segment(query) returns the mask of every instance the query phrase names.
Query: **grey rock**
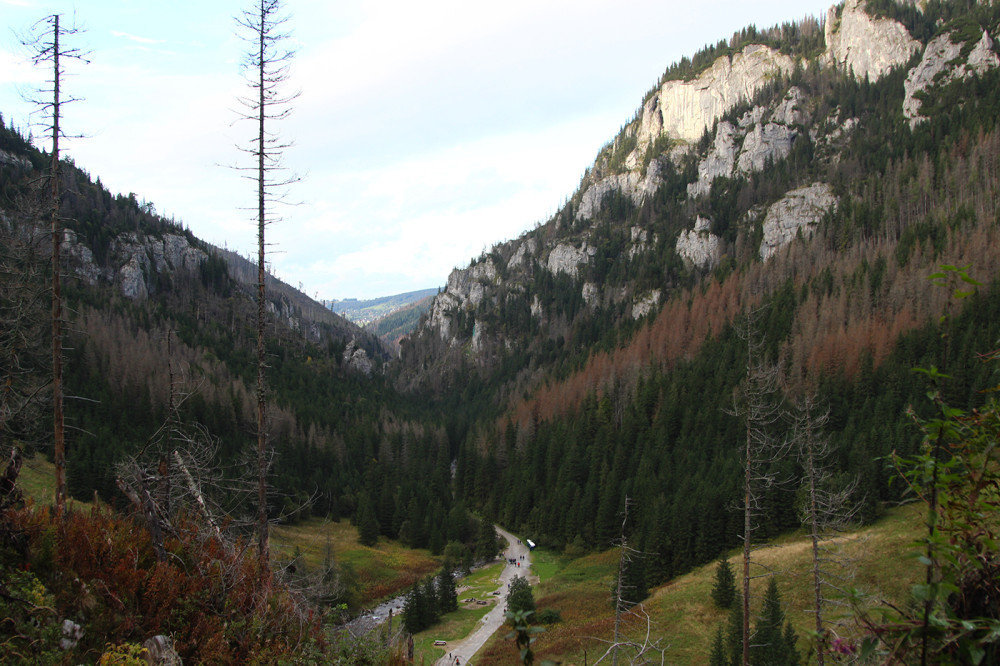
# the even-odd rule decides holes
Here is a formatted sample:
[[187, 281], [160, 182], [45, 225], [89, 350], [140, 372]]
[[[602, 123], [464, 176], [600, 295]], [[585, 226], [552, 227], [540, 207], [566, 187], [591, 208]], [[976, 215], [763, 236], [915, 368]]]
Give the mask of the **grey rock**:
[[838, 20], [836, 6], [829, 8], [825, 29], [827, 50], [824, 54], [823, 63], [845, 70], [861, 81], [866, 77], [872, 81], [878, 80], [892, 68], [906, 63], [912, 55], [920, 49], [921, 44], [911, 36], [901, 23], [887, 18], [873, 18], [864, 11], [863, 0], [846, 0]]
[[782, 247], [788, 244], [799, 234], [810, 237], [823, 216], [838, 203], [830, 185], [823, 183], [816, 183], [788, 192], [783, 198], [768, 208], [763, 224], [763, 239], [759, 250], [761, 259], [765, 261]]

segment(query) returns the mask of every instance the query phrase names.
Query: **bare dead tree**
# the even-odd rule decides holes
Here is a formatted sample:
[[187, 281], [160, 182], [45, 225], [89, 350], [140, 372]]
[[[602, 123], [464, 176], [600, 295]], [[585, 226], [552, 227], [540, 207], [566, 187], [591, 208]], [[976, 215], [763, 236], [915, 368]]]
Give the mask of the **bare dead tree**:
[[116, 467], [116, 483], [145, 521], [158, 559], [165, 559], [163, 540], [168, 533], [180, 537], [179, 518], [183, 516], [196, 516], [196, 530], [228, 547], [234, 539], [223, 531], [223, 524], [233, 531], [246, 527], [252, 523], [238, 514], [253, 492], [255, 485], [248, 471], [251, 466], [238, 462], [227, 467], [220, 462], [218, 441], [202, 425], [181, 418], [181, 407], [197, 390], [183, 391], [187, 377], [174, 371], [171, 336], [168, 332], [167, 342], [170, 384], [167, 415], [164, 421], [136, 453], [120, 461]]
[[[659, 655], [660, 663], [664, 663], [666, 648], [661, 645], [661, 639], [652, 639], [652, 621], [642, 604], [628, 599], [627, 593], [630, 587], [626, 580], [627, 571], [635, 558], [643, 556], [642, 552], [629, 546], [626, 532], [629, 510], [635, 501], [626, 496], [624, 503], [623, 517], [620, 536], [618, 540], [619, 552], [619, 560], [616, 585], [614, 592], [615, 618], [613, 639], [608, 643], [606, 650], [594, 663], [600, 663], [609, 657], [615, 666], [619, 663], [620, 652], [630, 653], [628, 664], [646, 664], [654, 653]], [[641, 617], [645, 619], [645, 634], [641, 641], [627, 638], [623, 635], [627, 625]]]
[[666, 664], [666, 654], [669, 647], [662, 644], [662, 638], [653, 638], [653, 623], [643, 604], [639, 603], [629, 608], [622, 617], [623, 624], [627, 624], [631, 621], [638, 623], [644, 623], [644, 631], [641, 637], [636, 639], [630, 639], [619, 636], [609, 643], [603, 654], [594, 661], [595, 665], [603, 662], [610, 657], [616, 663], [620, 651], [629, 652], [628, 665], [646, 665], [652, 663]]
[[289, 147], [271, 128], [273, 124], [287, 117], [291, 111], [290, 105], [298, 94], [285, 95], [281, 90], [289, 77], [289, 65], [293, 52], [284, 48], [288, 35], [283, 31], [288, 20], [281, 0], [255, 0], [251, 9], [246, 10], [236, 19], [242, 36], [249, 46], [242, 63], [251, 94], [238, 100], [244, 109], [240, 118], [256, 123], [256, 135], [242, 151], [251, 156], [255, 163], [252, 167], [240, 167], [254, 175], [246, 177], [256, 181], [257, 191], [256, 219], [258, 234], [257, 328], [257, 356], [258, 364], [257, 387], [258, 554], [260, 568], [264, 575], [262, 588], [266, 590], [270, 584], [269, 533], [267, 502], [267, 475], [269, 464], [267, 432], [266, 363], [265, 353], [266, 281], [265, 228], [277, 220], [273, 217], [271, 204], [283, 202], [287, 188], [296, 178], [286, 176], [282, 162], [284, 150]]
[[746, 375], [743, 382], [733, 395], [733, 405], [729, 412], [742, 420], [745, 431], [745, 440], [743, 448], [744, 481], [743, 498], [744, 525], [743, 542], [742, 637], [742, 664], [749, 666], [751, 637], [750, 620], [750, 591], [753, 535], [763, 511], [762, 502], [764, 492], [783, 480], [774, 472], [774, 464], [783, 457], [788, 448], [786, 442], [775, 437], [774, 429], [781, 417], [779, 380], [780, 374], [778, 366], [767, 361], [763, 339], [758, 330], [762, 310], [757, 309], [747, 313], [738, 332], [747, 344]]
[[819, 412], [815, 394], [810, 393], [795, 401], [795, 410], [792, 415], [792, 441], [804, 473], [803, 484], [808, 499], [802, 510], [802, 523], [809, 529], [812, 545], [815, 625], [817, 634], [817, 659], [819, 666], [824, 666], [827, 643], [827, 628], [822, 611], [829, 601], [824, 589], [831, 588], [843, 595], [842, 587], [835, 582], [841, 575], [829, 569], [832, 565], [842, 569], [845, 564], [843, 558], [830, 557], [830, 551], [823, 544], [847, 527], [853, 522], [860, 504], [851, 502], [859, 482], [856, 477], [839, 488], [832, 486], [833, 476], [830, 470], [830, 458], [835, 451], [822, 431], [829, 419], [829, 409]]
[[65, 136], [60, 126], [63, 105], [76, 100], [61, 97], [61, 84], [66, 74], [64, 65], [67, 60], [85, 60], [85, 54], [78, 49], [66, 46], [60, 39], [77, 34], [80, 30], [60, 25], [60, 14], [44, 17], [34, 25], [31, 36], [21, 42], [29, 50], [35, 66], [46, 64], [51, 65], [50, 89], [38, 91], [42, 94], [51, 93], [51, 97], [35, 99], [38, 109], [47, 117], [46, 126], [51, 138], [51, 159], [48, 176], [52, 251], [51, 257], [52, 273], [51, 279], [52, 289], [52, 390], [53, 436], [55, 474], [55, 508], [57, 516], [61, 518], [64, 512], [66, 499], [65, 458], [65, 423], [63, 410], [62, 333], [63, 306], [60, 279], [60, 253], [62, 234], [60, 183], [61, 179], [60, 138]]

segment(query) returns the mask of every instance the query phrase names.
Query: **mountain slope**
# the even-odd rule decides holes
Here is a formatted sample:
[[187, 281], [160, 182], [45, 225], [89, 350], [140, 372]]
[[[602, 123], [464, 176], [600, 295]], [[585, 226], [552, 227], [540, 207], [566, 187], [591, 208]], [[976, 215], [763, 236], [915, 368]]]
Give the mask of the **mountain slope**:
[[[725, 412], [742, 377], [746, 351], [732, 325], [751, 308], [767, 307], [762, 329], [770, 358], [781, 365], [789, 398], [814, 389], [832, 409], [831, 436], [837, 443], [842, 470], [862, 477], [866, 518], [897, 497], [878, 456], [914, 448], [919, 433], [906, 427], [905, 407], [920, 403], [924, 387], [912, 379], [910, 367], [931, 364], [955, 370], [954, 397], [973, 405], [986, 373], [972, 359], [996, 342], [998, 243], [1000, 62], [993, 39], [1000, 27], [1000, 7], [991, 4], [928, 3], [922, 13], [909, 4], [851, 2], [833, 8], [822, 26], [810, 21], [761, 32], [748, 30], [669, 70], [615, 139], [604, 148], [565, 207], [544, 225], [485, 253], [466, 269], [456, 269], [417, 332], [404, 341], [396, 381], [407, 389], [440, 391], [466, 437], [457, 460], [457, 480], [466, 500], [550, 545], [607, 543], [616, 536], [624, 497], [641, 498], [634, 525], [639, 549], [655, 554], [647, 565], [651, 580], [660, 581], [731, 546], [742, 531], [732, 508], [738, 505], [740, 423]], [[986, 284], [981, 297], [950, 324], [962, 340], [941, 345], [938, 317], [953, 310], [946, 290], [932, 288], [925, 278], [942, 264], [965, 265]], [[767, 534], [796, 525], [795, 491], [775, 490], [768, 498]]]

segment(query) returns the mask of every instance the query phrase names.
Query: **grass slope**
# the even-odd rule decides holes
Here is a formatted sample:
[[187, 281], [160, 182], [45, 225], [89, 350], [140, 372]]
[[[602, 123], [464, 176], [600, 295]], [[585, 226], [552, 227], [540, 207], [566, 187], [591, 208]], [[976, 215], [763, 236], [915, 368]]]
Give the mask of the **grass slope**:
[[426, 550], [410, 550], [397, 542], [380, 539], [373, 548], [360, 544], [357, 529], [347, 521], [332, 522], [314, 518], [293, 526], [276, 525], [272, 528], [273, 558], [289, 560], [300, 557], [308, 569], [319, 569], [329, 557], [353, 570], [361, 584], [361, 602], [366, 608], [378, 601], [403, 593], [417, 580], [437, 572], [441, 565], [441, 559], [433, 556]]
[[[606, 652], [614, 630], [611, 590], [617, 563], [616, 549], [571, 560], [550, 555], [542, 562], [547, 573], [535, 590], [536, 607], [560, 610], [563, 622], [547, 626], [534, 645], [536, 663], [548, 659], [565, 664], [592, 664]], [[707, 665], [710, 648], [717, 627], [726, 623], [728, 611], [715, 607], [710, 598], [716, 566], [713, 562], [652, 591], [642, 607], [648, 615], [651, 639], [666, 648], [665, 663], [680, 665]], [[906, 557], [920, 529], [921, 514], [915, 505], [892, 510], [876, 524], [844, 535], [834, 543], [853, 575], [844, 583], [885, 599], [900, 600], [922, 572], [916, 559]], [[804, 656], [813, 649], [810, 634], [816, 623], [810, 609], [813, 592], [811, 569], [811, 542], [802, 534], [785, 537], [754, 553], [756, 575], [769, 570], [776, 572], [787, 619], [791, 621], [799, 637], [799, 651]], [[517, 657], [512, 640], [505, 640], [499, 631], [475, 657], [476, 666], [510, 664]], [[645, 616], [635, 612], [627, 621], [629, 639], [642, 641], [648, 628]], [[825, 609], [825, 620], [846, 622], [836, 630], [840, 636], [851, 636], [852, 629], [840, 608], [832, 607]], [[762, 576], [752, 582], [751, 598], [754, 608], [758, 606], [768, 579]], [[741, 553], [733, 552], [730, 557], [739, 585], [742, 568]]]

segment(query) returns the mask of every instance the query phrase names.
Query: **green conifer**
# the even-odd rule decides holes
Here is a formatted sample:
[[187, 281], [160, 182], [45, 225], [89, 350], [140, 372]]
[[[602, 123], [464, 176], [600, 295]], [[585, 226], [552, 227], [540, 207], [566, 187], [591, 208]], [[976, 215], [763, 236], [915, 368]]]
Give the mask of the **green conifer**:
[[725, 609], [731, 608], [732, 604], [736, 597], [735, 576], [731, 565], [727, 559], [723, 557], [719, 559], [716, 569], [714, 584], [711, 593], [712, 599], [717, 607]]

